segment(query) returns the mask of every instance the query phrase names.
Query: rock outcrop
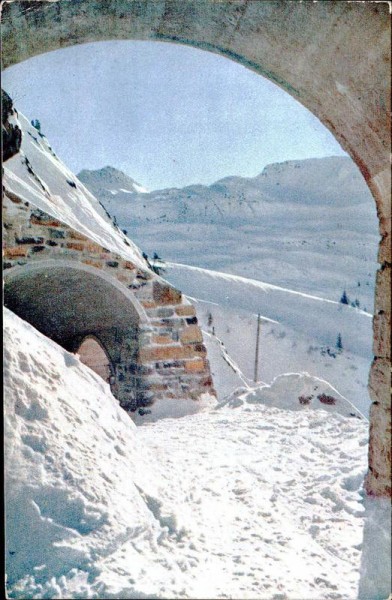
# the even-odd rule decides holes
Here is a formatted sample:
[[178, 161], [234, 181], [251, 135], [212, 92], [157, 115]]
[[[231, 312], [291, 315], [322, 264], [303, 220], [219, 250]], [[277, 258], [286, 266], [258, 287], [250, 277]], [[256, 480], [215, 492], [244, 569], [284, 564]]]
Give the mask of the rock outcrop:
[[19, 127], [15, 124], [11, 122], [14, 111], [12, 100], [8, 94], [3, 90], [1, 91], [2, 99], [2, 161], [4, 162], [19, 152], [22, 139], [22, 133]]

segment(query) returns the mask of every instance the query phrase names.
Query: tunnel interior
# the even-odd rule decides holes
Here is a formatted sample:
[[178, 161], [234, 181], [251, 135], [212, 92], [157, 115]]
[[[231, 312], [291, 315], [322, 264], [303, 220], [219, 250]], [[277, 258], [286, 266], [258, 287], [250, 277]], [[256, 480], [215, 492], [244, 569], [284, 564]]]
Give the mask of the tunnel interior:
[[[139, 346], [139, 315], [129, 298], [109, 281], [100, 276], [81, 269], [61, 266], [56, 266], [49, 268], [23, 269], [13, 276], [6, 278], [4, 286], [4, 305], [43, 334], [70, 352], [78, 353], [82, 362], [88, 365], [105, 380], [112, 383], [116, 377], [124, 378], [124, 371], [134, 371], [137, 361]], [[119, 386], [112, 385], [113, 395]]]
[[82, 342], [77, 351], [77, 353], [82, 363], [88, 366], [104, 380], [108, 383], [111, 383], [111, 379], [113, 372], [113, 366], [106, 351], [98, 340], [91, 336], [87, 336]]

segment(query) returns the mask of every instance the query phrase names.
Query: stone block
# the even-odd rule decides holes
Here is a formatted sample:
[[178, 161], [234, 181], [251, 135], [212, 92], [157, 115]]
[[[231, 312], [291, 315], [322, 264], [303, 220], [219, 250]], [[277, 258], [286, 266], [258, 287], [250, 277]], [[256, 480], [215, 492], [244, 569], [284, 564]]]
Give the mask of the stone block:
[[375, 303], [375, 313], [382, 311], [389, 313], [391, 305], [391, 269], [389, 265], [385, 265], [377, 271], [376, 278]]
[[195, 308], [191, 305], [181, 305], [177, 307], [176, 307], [175, 311], [178, 316], [183, 316], [192, 317], [196, 315]]
[[390, 409], [391, 403], [390, 389], [391, 387], [391, 373], [389, 360], [382, 358], [376, 358], [372, 364], [369, 377], [369, 385], [368, 387], [370, 396], [373, 401]]
[[[87, 241], [83, 246], [83, 247], [87, 252], [94, 253], [102, 253], [104, 250], [101, 246], [96, 243], [92, 241]], [[107, 258], [106, 254], [103, 258]]]
[[390, 263], [392, 259], [391, 258], [391, 236], [390, 232], [385, 232], [381, 240], [379, 245], [378, 258], [378, 262], [381, 264], [386, 263]]
[[61, 222], [47, 214], [43, 213], [42, 215], [43, 216], [32, 213], [30, 217], [30, 221], [32, 225], [33, 224], [48, 227], [62, 227], [63, 225]]
[[171, 330], [175, 328], [182, 328], [183, 326], [183, 321], [180, 319], [168, 319], [163, 318], [159, 320], [152, 320], [151, 323], [152, 327], [166, 328]]
[[5, 258], [9, 258], [23, 256], [27, 256], [27, 255], [29, 248], [25, 246], [15, 246], [17, 247], [12, 247], [4, 249], [4, 256]]
[[171, 317], [174, 315], [174, 311], [170, 308], [158, 308], [155, 312], [155, 316], [159, 318], [166, 319]]
[[130, 275], [119, 272], [116, 275], [117, 280], [121, 282], [122, 283], [128, 283], [130, 280]]
[[80, 233], [76, 231], [71, 229], [68, 233], [68, 237], [74, 240], [87, 241], [88, 241], [88, 239], [85, 235]]
[[66, 231], [65, 230], [55, 229], [49, 229], [50, 237], [56, 239], [65, 239], [66, 235]]
[[10, 199], [13, 203], [17, 204], [21, 204], [22, 202], [22, 200], [17, 196], [8, 190], [7, 191], [4, 197]]
[[67, 242], [66, 245], [67, 248], [73, 250], [79, 251], [83, 251], [85, 246], [84, 245], [83, 243], [79, 242]]
[[185, 364], [185, 370], [188, 372], [192, 373], [196, 373], [203, 372], [205, 369], [205, 362], [202, 358], [198, 358], [196, 359], [191, 361], [187, 361]]
[[42, 237], [24, 236], [16, 239], [16, 243], [21, 244], [43, 244], [44, 240], [44, 238]]
[[174, 341], [172, 339], [170, 336], [162, 335], [157, 335], [152, 337], [152, 343], [161, 345], [170, 344]]
[[109, 267], [113, 268], [117, 268], [119, 266], [119, 262], [118, 261], [114, 261], [110, 260], [111, 261], [106, 261], [106, 265]]
[[124, 261], [123, 266], [126, 269], [132, 270], [136, 270], [136, 266], [130, 261]]
[[159, 281], [155, 281], [153, 285], [153, 298], [156, 303], [160, 305], [173, 305], [181, 303], [182, 296], [181, 292], [170, 286]]
[[199, 326], [195, 325], [190, 325], [183, 329], [180, 334], [180, 339], [182, 343], [186, 344], [195, 343], [199, 343], [203, 342], [202, 334]]
[[96, 268], [102, 269], [103, 267], [103, 266], [100, 262], [89, 259], [85, 259], [81, 262], [87, 265], [92, 266]]
[[382, 496], [391, 497], [392, 492], [391, 481], [391, 414], [390, 407], [381, 406], [380, 404], [376, 403], [371, 406], [370, 413], [370, 428], [369, 451], [369, 471], [366, 478], [365, 487], [367, 493], [373, 496]]
[[146, 309], [153, 309], [157, 307], [157, 305], [154, 301], [148, 300], [142, 300], [141, 302], [142, 306]]
[[145, 362], [160, 361], [182, 359], [191, 358], [193, 355], [192, 349], [189, 347], [177, 346], [162, 346], [160, 347], [148, 347], [141, 349], [139, 357], [141, 362]]
[[391, 358], [391, 320], [390, 315], [382, 311], [375, 315], [373, 321], [373, 329], [374, 335], [373, 350], [375, 357], [387, 358]]

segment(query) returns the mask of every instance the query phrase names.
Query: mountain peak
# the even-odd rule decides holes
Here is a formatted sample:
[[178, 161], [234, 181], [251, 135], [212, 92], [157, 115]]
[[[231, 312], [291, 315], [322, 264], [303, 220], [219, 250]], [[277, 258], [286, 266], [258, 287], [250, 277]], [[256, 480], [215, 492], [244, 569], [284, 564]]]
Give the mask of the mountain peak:
[[96, 170], [91, 170], [83, 169], [78, 175], [79, 180], [86, 185], [94, 195], [103, 196], [112, 196], [122, 192], [131, 194], [138, 193], [148, 193], [146, 189], [132, 178], [120, 170], [108, 165]]

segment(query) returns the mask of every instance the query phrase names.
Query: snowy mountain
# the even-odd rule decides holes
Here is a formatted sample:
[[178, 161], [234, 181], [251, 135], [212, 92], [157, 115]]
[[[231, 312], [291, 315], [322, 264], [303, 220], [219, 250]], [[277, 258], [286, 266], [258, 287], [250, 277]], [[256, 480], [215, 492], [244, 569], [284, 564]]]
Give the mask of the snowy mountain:
[[111, 196], [140, 193], [148, 193], [148, 191], [130, 177], [118, 170], [109, 166], [107, 166], [101, 169], [93, 171], [91, 170], [83, 170], [78, 174], [78, 178], [94, 195], [102, 200], [110, 201]]
[[[195, 185], [180, 189], [170, 189], [155, 191], [148, 194], [107, 193], [101, 196], [96, 186], [89, 187], [88, 179], [83, 172], [78, 176], [102, 201], [109, 212], [140, 247], [150, 255], [156, 252], [166, 260], [230, 273], [338, 300], [345, 289], [351, 301], [357, 300], [362, 308], [372, 312], [378, 239], [378, 224], [374, 201], [358, 169], [349, 158], [341, 157], [330, 158], [293, 161], [267, 166], [261, 174], [254, 178], [228, 177], [209, 186]], [[100, 188], [111, 189], [110, 177], [106, 183], [100, 182]], [[122, 173], [116, 172], [116, 176], [121, 180]]]

